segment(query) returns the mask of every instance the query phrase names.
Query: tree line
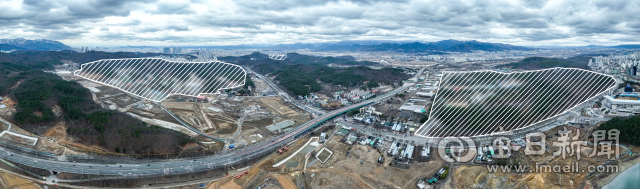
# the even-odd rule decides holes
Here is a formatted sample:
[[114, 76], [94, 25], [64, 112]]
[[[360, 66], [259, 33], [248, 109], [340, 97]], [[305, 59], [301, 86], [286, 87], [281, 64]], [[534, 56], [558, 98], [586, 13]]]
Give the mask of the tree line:
[[620, 135], [619, 136], [620, 142], [629, 143], [635, 146], [640, 146], [640, 115], [636, 115], [629, 118], [621, 118], [615, 117], [610, 120], [606, 122], [601, 124], [598, 128], [604, 130], [610, 131], [608, 130], [616, 129], [620, 131]]
[[[315, 92], [319, 91], [323, 88], [318, 84], [318, 80], [323, 82], [346, 87], [353, 87], [362, 86], [370, 89], [379, 86], [379, 83], [391, 84], [395, 82], [399, 82], [409, 76], [400, 69], [393, 68], [373, 69], [363, 66], [352, 67], [344, 69], [345, 68], [334, 68], [322, 65], [314, 64], [310, 65], [296, 65], [288, 67], [275, 73], [277, 75], [276, 79], [288, 90], [292, 91], [296, 95], [306, 96], [311, 92]], [[362, 84], [367, 80], [368, 84]]]

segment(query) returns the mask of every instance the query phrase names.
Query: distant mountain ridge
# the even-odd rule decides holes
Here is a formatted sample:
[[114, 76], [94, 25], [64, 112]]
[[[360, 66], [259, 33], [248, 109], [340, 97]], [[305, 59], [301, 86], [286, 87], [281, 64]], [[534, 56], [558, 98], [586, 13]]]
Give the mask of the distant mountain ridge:
[[442, 40], [444, 41], [420, 43], [422, 42], [402, 43], [385, 43], [377, 45], [362, 45], [358, 44], [348, 45], [331, 45], [316, 49], [319, 51], [334, 51], [338, 50], [347, 51], [390, 51], [410, 53], [417, 53], [440, 52], [444, 51], [459, 52], [469, 52], [474, 50], [491, 51], [516, 50], [530, 50], [529, 48], [498, 43], [491, 43], [481, 42], [473, 40], [469, 41], [447, 40]]
[[622, 45], [614, 46], [611, 48], [622, 48], [635, 49], [640, 48], [640, 44], [628, 44], [626, 45]]
[[4, 49], [5, 48], [17, 47], [17, 49], [6, 49], [9, 50], [46, 50], [48, 51], [67, 50], [72, 48], [60, 42], [51, 40], [42, 39], [30, 40], [22, 38], [17, 38], [15, 39], [0, 39], [0, 44], [4, 44], [6, 46], [0, 46]]
[[[303, 49], [308, 49], [318, 51], [388, 51], [412, 53], [435, 54], [446, 54], [447, 51], [454, 52], [468, 52], [476, 50], [489, 51], [518, 50], [530, 50], [537, 47], [530, 48], [499, 43], [480, 42], [475, 40], [463, 41], [449, 39], [435, 42], [425, 42], [413, 40], [398, 41], [386, 40], [348, 40], [333, 42], [305, 43], [283, 44], [244, 44], [229, 46], [181, 46], [185, 48], [224, 49], [254, 49], [278, 51], [283, 51]], [[145, 47], [143, 46], [126, 46], [129, 47]]]
[[13, 50], [24, 50], [24, 48], [18, 47], [11, 45], [4, 44], [0, 44], [0, 50], [6, 51]]

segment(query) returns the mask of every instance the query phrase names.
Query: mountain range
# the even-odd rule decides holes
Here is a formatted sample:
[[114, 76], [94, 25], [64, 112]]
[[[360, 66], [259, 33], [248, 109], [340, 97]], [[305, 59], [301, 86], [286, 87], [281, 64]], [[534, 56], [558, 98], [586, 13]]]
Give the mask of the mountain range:
[[499, 43], [491, 43], [481, 42], [473, 40], [469, 41], [447, 40], [435, 42], [418, 42], [396, 41], [343, 41], [335, 43], [304, 44], [300, 43], [292, 44], [284, 44], [268, 47], [269, 50], [291, 50], [304, 48], [309, 49], [313, 49], [317, 51], [387, 51], [411, 53], [429, 53], [444, 52], [448, 51], [453, 52], [469, 52], [473, 50], [493, 51], [514, 50], [530, 50], [529, 48]]
[[640, 48], [640, 44], [630, 44], [628, 45], [621, 45], [611, 47], [613, 48], [625, 48], [632, 49], [636, 49]]
[[67, 50], [72, 48], [60, 42], [51, 40], [42, 39], [30, 40], [22, 38], [17, 38], [15, 39], [0, 39], [0, 50], [46, 50], [48, 51]]
[[[509, 45], [510, 44], [481, 42], [475, 40], [463, 41], [449, 39], [435, 42], [409, 41], [373, 40], [350, 40], [335, 42], [309, 43], [281, 44], [255, 44], [247, 45], [247, 44], [228, 46], [180, 46], [184, 48], [226, 49], [251, 49], [272, 50], [276, 51], [283, 50], [287, 50], [308, 49], [316, 51], [382, 51], [412, 53], [435, 54], [442, 54], [448, 52], [468, 52], [476, 50], [489, 51], [518, 50], [529, 50], [541, 48], [550, 48], [548, 47], [528, 47]], [[49, 51], [70, 50], [72, 48], [58, 41], [42, 39], [30, 40], [22, 38], [14, 39], [0, 39], [0, 50], [6, 51], [11, 50], [44, 50]], [[596, 45], [567, 47], [561, 46], [555, 48], [624, 48], [635, 49], [640, 48], [640, 44], [627, 44], [629, 45], [607, 46]], [[154, 47], [152, 46], [128, 46], [131, 47]]]
[[4, 44], [0, 44], [0, 50], [4, 51], [15, 50], [24, 50], [24, 48], [18, 47], [11, 45]]

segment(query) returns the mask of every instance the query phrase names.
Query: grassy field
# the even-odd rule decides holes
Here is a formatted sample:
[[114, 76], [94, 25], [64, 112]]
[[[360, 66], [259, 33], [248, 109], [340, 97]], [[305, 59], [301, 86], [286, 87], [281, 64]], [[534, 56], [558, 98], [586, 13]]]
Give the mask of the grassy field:
[[245, 124], [254, 126], [259, 127], [265, 126], [273, 124], [273, 119], [271, 118], [264, 118], [257, 120], [248, 121], [242, 122]]

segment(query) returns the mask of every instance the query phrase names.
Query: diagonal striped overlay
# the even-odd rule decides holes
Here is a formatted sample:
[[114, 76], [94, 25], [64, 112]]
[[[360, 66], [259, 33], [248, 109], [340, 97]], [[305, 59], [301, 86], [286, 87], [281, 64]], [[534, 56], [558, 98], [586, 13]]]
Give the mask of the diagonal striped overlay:
[[172, 95], [176, 95], [197, 96], [205, 94], [216, 94], [223, 89], [229, 89], [244, 86], [246, 77], [246, 71], [239, 66], [218, 61], [214, 62], [178, 62], [170, 61], [158, 58], [133, 58], [129, 59], [105, 59], [83, 64], [81, 66], [80, 70], [74, 71], [74, 74], [91, 81], [114, 87], [141, 98], [156, 102], [160, 102]]
[[616, 86], [614, 77], [586, 70], [571, 68], [553, 68], [543, 70], [508, 73], [503, 73], [491, 71], [457, 72], [445, 72], [431, 107], [429, 118], [414, 134], [426, 137], [466, 137], [481, 136], [499, 132], [501, 128], [507, 131], [522, 129], [551, 119], [563, 114], [589, 100], [600, 95]]

